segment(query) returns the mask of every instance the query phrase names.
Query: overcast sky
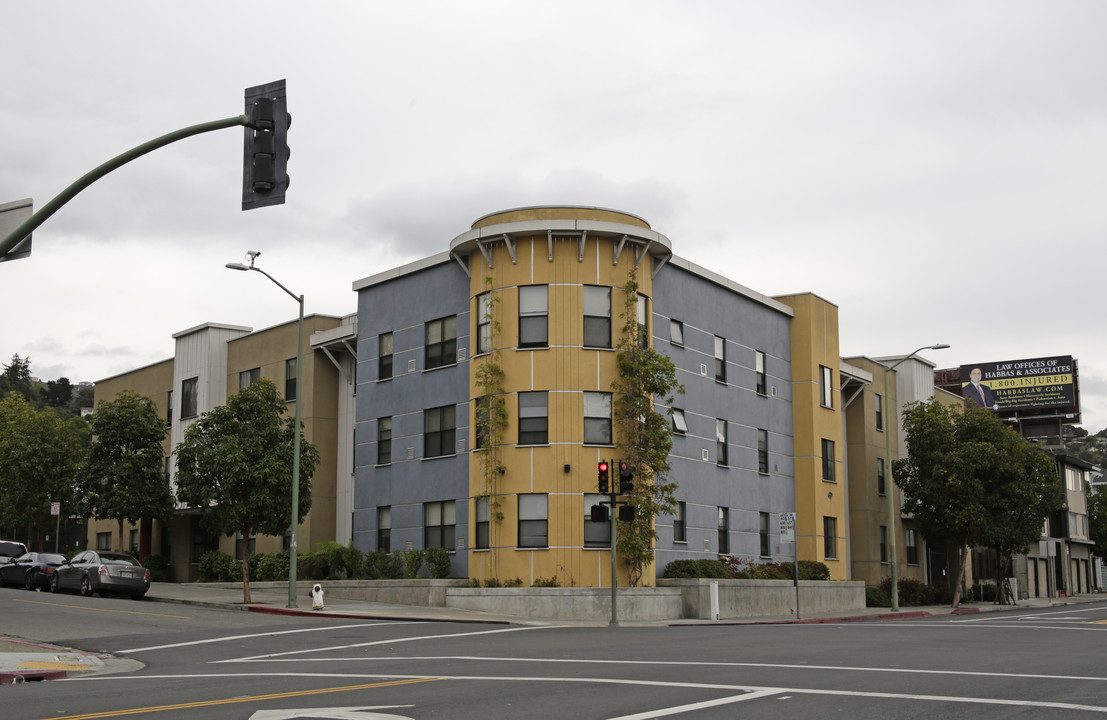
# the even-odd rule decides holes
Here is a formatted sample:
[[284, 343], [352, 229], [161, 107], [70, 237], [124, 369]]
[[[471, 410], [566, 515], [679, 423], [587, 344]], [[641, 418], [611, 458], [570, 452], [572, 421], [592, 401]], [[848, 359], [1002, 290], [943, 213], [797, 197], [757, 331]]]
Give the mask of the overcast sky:
[[529, 2], [111, 2], [8, 0], [0, 7], [0, 203], [32, 197], [37, 209], [98, 164], [169, 131], [243, 113], [243, 88], [286, 77], [290, 112], [291, 184], [286, 205], [241, 212], [242, 130], [235, 128], [193, 137], [136, 160], [91, 186], [35, 231], [31, 258], [0, 264], [0, 364], [27, 357], [36, 377], [93, 381], [173, 356], [173, 333], [209, 321], [264, 328], [296, 317], [296, 304], [263, 277], [224, 269], [250, 249], [263, 251], [257, 264], [306, 299], [306, 312], [342, 315], [356, 311], [352, 282], [443, 250], [476, 219], [492, 211], [537, 204], [599, 205], [637, 214], [670, 239], [676, 254], [767, 295], [810, 291], [839, 305], [841, 354], [879, 357], [942, 341], [951, 349], [921, 353], [940, 367], [1057, 355], [1078, 359], [1084, 427], [1093, 433], [1107, 426], [1107, 336], [1102, 327], [1107, 225], [1107, 3], [1064, 1], [927, 2], [739, 1]]

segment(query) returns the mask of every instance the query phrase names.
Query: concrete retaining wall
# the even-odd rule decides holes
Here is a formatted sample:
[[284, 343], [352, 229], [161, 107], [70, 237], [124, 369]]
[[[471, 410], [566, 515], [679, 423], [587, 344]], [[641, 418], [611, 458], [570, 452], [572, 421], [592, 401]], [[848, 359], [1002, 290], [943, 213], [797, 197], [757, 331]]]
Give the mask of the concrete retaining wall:
[[[610, 619], [610, 588], [471, 588], [465, 579], [416, 579], [412, 580], [377, 580], [321, 581], [329, 597], [387, 604], [453, 608], [524, 617], [604, 622]], [[772, 616], [795, 617], [797, 594], [792, 580], [767, 580], [657, 579], [658, 587], [618, 589], [618, 619], [625, 621], [658, 621], [682, 619], [712, 619], [712, 587], [717, 586], [719, 619], [734, 619]], [[857, 610], [865, 607], [864, 583], [860, 581], [799, 581], [800, 615]], [[250, 585], [256, 589], [288, 587], [284, 582], [258, 582]], [[306, 593], [313, 583], [301, 580], [298, 585]], [[241, 582], [211, 585], [241, 588]]]

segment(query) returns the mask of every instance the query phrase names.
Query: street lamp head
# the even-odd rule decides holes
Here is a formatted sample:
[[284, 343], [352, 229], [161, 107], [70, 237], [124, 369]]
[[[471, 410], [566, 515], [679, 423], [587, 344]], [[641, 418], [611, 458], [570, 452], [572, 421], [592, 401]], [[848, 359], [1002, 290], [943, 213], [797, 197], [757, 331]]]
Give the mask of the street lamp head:
[[243, 271], [247, 271], [251, 268], [241, 263], [227, 263], [225, 267], [229, 269]]
[[950, 344], [938, 343], [929, 347], [933, 350], [946, 349], [950, 347]]

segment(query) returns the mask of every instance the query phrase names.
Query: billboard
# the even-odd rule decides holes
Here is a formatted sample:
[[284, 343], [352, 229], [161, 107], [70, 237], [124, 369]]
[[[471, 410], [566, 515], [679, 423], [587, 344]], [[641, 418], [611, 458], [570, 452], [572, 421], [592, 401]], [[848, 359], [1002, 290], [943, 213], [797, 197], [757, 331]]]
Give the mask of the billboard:
[[1070, 355], [1021, 360], [960, 365], [961, 394], [967, 403], [1004, 413], [1014, 411], [1058, 409], [1065, 408], [1078, 410], [1075, 363]]

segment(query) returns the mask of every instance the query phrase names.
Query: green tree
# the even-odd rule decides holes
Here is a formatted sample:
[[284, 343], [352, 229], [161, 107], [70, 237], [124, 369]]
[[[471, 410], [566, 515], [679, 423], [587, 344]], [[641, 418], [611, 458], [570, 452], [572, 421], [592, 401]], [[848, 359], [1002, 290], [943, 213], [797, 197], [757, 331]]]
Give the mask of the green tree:
[[29, 358], [22, 360], [18, 354], [14, 354], [10, 363], [4, 366], [4, 370], [0, 375], [0, 397], [5, 397], [12, 392], [16, 392], [29, 402], [34, 402]]
[[67, 410], [73, 395], [73, 388], [68, 378], [64, 377], [57, 380], [51, 380], [47, 382], [44, 397], [45, 406], [56, 408], [61, 415]]
[[[674, 512], [677, 484], [666, 480], [665, 475], [670, 469], [668, 458], [673, 445], [670, 418], [656, 410], [655, 400], [671, 407], [674, 393], [683, 393], [683, 388], [676, 379], [676, 369], [671, 359], [649, 347], [648, 335], [639, 322], [638, 306], [640, 299], [637, 282], [630, 278], [624, 288], [624, 323], [617, 357], [618, 377], [611, 387], [615, 391], [613, 413], [620, 457], [634, 470], [634, 485], [627, 499], [636, 512], [632, 522], [618, 521], [617, 548], [628, 568], [631, 586], [637, 586], [645, 570], [654, 560], [653, 548], [656, 539], [655, 520], [659, 514]], [[611, 483], [618, 485], [618, 467], [612, 469]]]
[[[204, 414], [186, 431], [185, 438], [177, 447], [177, 500], [203, 512], [202, 526], [212, 532], [249, 538], [252, 534], [281, 535], [290, 528], [291, 521], [292, 465], [294, 431], [302, 433], [292, 417], [284, 417], [285, 401], [272, 380], [263, 378], [231, 397], [226, 404]], [[302, 520], [311, 508], [311, 477], [319, 460], [318, 450], [311, 443], [301, 438], [299, 502], [298, 517]], [[244, 602], [250, 603], [248, 543], [244, 543], [242, 563]]]
[[1033, 447], [1003, 424], [993, 413], [978, 408], [952, 409], [935, 400], [914, 404], [905, 408], [903, 421], [909, 455], [893, 464], [895, 481], [903, 492], [903, 512], [913, 515], [924, 537], [932, 541], [953, 544], [964, 549], [954, 588], [953, 607], [958, 606], [969, 546], [983, 546], [995, 549], [1005, 572], [1005, 560], [1013, 553], [1025, 552], [1030, 542], [1037, 540], [1046, 517], [1061, 506], [1061, 489], [1052, 457]]
[[137, 522], [146, 518], [168, 519], [173, 512], [174, 499], [165, 467], [163, 444], [165, 436], [165, 424], [153, 401], [128, 389], [117, 394], [114, 400], [101, 402], [92, 416], [91, 425], [93, 439], [80, 474], [80, 495], [84, 511], [93, 518], [104, 520], [111, 519], [117, 521], [120, 550], [123, 550], [123, 530], [125, 522]]
[[1089, 491], [1088, 498], [1088, 510], [1090, 537], [1094, 544], [1094, 553], [1101, 558], [1107, 557], [1107, 489], [1101, 486], [1094, 492]]
[[27, 545], [41, 550], [43, 531], [54, 531], [55, 523], [50, 512], [51, 502], [60, 502], [63, 509], [72, 507], [73, 487], [80, 455], [80, 442], [74, 425], [65, 422], [51, 409], [37, 410], [19, 393], [13, 392], [0, 401], [0, 525], [26, 528]]

